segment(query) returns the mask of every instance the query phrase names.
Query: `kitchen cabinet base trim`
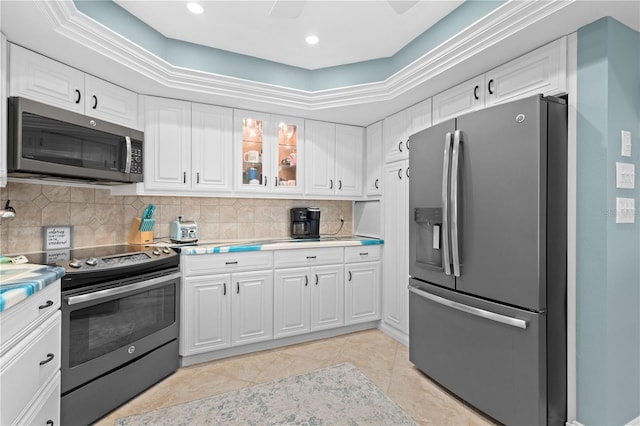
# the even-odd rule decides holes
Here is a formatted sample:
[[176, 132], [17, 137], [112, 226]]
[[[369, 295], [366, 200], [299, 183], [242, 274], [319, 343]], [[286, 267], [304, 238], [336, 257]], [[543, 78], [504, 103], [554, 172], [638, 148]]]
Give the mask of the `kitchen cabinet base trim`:
[[181, 357], [180, 362], [181, 367], [183, 367], [224, 358], [272, 349], [280, 347], [338, 336], [355, 332], [371, 329], [378, 328], [380, 321], [372, 321], [367, 323], [355, 324], [355, 325], [313, 332], [307, 334], [289, 337], [239, 346], [186, 357]]

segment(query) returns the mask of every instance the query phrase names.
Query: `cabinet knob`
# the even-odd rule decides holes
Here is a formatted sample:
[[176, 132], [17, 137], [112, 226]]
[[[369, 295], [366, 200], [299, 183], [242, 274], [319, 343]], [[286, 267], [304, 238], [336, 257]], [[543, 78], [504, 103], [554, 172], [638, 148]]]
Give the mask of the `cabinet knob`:
[[46, 422], [46, 426], [52, 426], [54, 425], [54, 421], [52, 420], [47, 420]]
[[479, 87], [477, 84], [474, 88], [474, 98], [475, 100], [479, 100], [478, 89], [479, 91]]
[[489, 94], [494, 94], [494, 90], [493, 92], [492, 88], [494, 81], [492, 78], [491, 80], [489, 80], [487, 87]]
[[97, 123], [96, 121], [92, 119], [92, 120], [89, 121], [89, 124], [93, 127], [94, 127], [98, 124]]
[[76, 97], [75, 103], [78, 104], [80, 103], [81, 99], [81, 91], [80, 93], [79, 89], [75, 89]]

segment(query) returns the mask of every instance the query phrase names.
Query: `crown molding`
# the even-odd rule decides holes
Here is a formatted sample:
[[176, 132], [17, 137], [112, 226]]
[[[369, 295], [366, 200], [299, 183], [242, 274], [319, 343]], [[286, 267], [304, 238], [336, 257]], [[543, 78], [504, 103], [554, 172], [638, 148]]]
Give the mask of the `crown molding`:
[[133, 71], [166, 87], [187, 92], [195, 92], [245, 101], [258, 102], [306, 111], [314, 111], [391, 100], [416, 88], [434, 78], [442, 75], [514, 35], [530, 27], [570, 5], [577, 0], [543, 1], [509, 1], [389, 77], [382, 81], [315, 91], [306, 91], [176, 66], [151, 53], [77, 10], [73, 2], [68, 0], [37, 1], [39, 7], [57, 33], [122, 65]]

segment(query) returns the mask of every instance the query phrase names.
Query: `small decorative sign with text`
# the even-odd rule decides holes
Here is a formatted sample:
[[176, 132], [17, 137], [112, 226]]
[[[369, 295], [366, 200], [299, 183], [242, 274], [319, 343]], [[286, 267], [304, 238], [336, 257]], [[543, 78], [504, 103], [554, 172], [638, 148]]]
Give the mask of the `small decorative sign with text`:
[[65, 226], [47, 226], [43, 227], [43, 250], [57, 250], [70, 249], [72, 246], [72, 235], [73, 227], [67, 225]]

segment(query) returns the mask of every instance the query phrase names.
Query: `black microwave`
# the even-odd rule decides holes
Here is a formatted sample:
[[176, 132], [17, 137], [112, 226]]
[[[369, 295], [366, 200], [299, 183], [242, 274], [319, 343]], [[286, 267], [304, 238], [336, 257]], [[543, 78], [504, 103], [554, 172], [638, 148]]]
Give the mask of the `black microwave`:
[[115, 184], [143, 182], [143, 132], [118, 125], [20, 97], [10, 97], [8, 111], [7, 170], [10, 177], [50, 178], [63, 180], [70, 179], [89, 182]]

